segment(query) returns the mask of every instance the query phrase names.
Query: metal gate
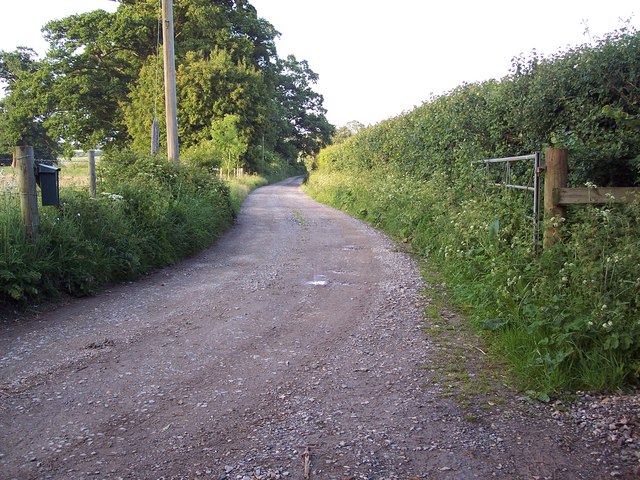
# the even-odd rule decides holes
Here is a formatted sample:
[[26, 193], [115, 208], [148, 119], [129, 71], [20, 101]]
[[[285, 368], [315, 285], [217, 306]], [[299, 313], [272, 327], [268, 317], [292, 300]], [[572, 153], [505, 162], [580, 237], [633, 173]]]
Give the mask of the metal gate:
[[[543, 170], [541, 167], [540, 155], [539, 151], [531, 154], [518, 156], [490, 159], [473, 162], [475, 164], [484, 163], [489, 173], [489, 167], [493, 164], [505, 164], [504, 181], [500, 183], [493, 183], [494, 186], [530, 191], [533, 192], [533, 206], [532, 211], [533, 237], [534, 245], [538, 243], [539, 237], [540, 196], [540, 177]], [[522, 161], [532, 161], [532, 167], [531, 185], [517, 185], [511, 183], [511, 163]]]

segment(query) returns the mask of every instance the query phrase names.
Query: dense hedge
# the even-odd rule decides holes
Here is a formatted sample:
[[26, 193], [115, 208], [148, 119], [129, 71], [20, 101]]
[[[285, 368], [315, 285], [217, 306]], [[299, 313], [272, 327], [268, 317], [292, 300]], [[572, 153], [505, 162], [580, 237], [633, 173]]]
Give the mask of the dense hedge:
[[17, 201], [5, 200], [0, 211], [0, 244], [3, 250], [0, 259], [0, 306], [32, 303], [47, 298], [54, 298], [62, 292], [78, 296], [91, 294], [107, 283], [133, 279], [150, 269], [166, 266], [207, 246], [232, 223], [234, 214], [228, 186], [202, 169], [184, 166], [177, 170], [169, 163], [152, 157], [143, 158], [129, 151], [108, 155], [103, 161], [101, 175], [105, 180], [96, 199], [89, 198], [86, 192], [69, 189], [61, 190], [61, 208], [46, 207], [40, 210], [41, 233], [36, 243], [27, 242], [20, 220], [20, 209]]
[[[530, 153], [551, 145], [569, 148], [572, 186], [588, 184], [626, 186], [636, 184], [639, 178], [640, 138], [640, 35], [635, 32], [615, 32], [592, 46], [582, 46], [546, 59], [533, 57], [514, 61], [513, 73], [500, 81], [464, 85], [409, 112], [369, 128], [320, 152], [308, 189], [321, 200], [347, 210], [409, 241], [440, 269], [457, 304], [490, 336], [494, 349], [509, 359], [524, 388], [545, 394], [568, 388], [611, 388], [637, 381], [640, 370], [640, 247], [640, 210], [637, 205], [574, 208], [563, 223], [565, 241], [539, 255], [532, 242], [530, 194], [489, 188], [484, 168], [470, 162], [487, 158]], [[523, 166], [513, 172], [520, 182], [531, 182]], [[500, 170], [489, 172], [499, 178]]]
[[589, 180], [599, 185], [631, 186], [637, 181], [640, 149], [640, 37], [639, 33], [617, 32], [608, 36], [593, 47], [582, 46], [546, 59], [535, 57], [514, 60], [514, 73], [502, 80], [460, 86], [448, 94], [435, 98], [409, 113], [383, 122], [348, 139], [337, 148], [326, 149], [319, 155], [319, 163], [334, 169], [368, 168], [392, 163], [399, 170], [426, 178], [434, 172], [453, 172], [468, 165], [472, 160], [537, 151], [548, 145], [567, 147], [572, 151], [572, 183], [582, 183]]

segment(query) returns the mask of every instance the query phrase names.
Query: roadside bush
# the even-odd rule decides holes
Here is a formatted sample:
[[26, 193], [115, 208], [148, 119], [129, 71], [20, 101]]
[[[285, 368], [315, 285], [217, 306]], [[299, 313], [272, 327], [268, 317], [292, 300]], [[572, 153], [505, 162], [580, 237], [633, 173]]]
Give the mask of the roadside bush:
[[128, 151], [109, 154], [102, 162], [101, 174], [105, 180], [96, 198], [89, 198], [87, 193], [71, 189], [62, 189], [60, 208], [46, 207], [40, 209], [41, 231], [38, 241], [31, 243], [25, 238], [19, 216], [20, 209], [16, 196], [6, 196], [0, 212], [0, 244], [4, 252], [0, 262], [0, 303], [7, 305], [31, 302], [62, 293], [80, 296], [91, 294], [107, 283], [132, 279], [151, 269], [166, 266], [207, 246], [232, 224], [234, 214], [229, 187], [202, 168], [183, 166], [178, 170], [164, 160], [152, 157], [141, 157]]

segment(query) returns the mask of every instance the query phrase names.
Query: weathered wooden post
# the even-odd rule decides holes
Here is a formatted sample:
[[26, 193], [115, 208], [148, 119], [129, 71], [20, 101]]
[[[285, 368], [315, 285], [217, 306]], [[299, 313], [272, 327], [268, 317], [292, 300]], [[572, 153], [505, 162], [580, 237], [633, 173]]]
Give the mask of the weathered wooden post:
[[555, 241], [561, 237], [560, 226], [560, 219], [566, 217], [566, 207], [558, 205], [556, 189], [567, 187], [568, 175], [568, 151], [564, 149], [548, 147], [545, 152], [544, 204], [546, 226], [543, 237], [543, 245], [545, 249], [554, 245]]
[[33, 240], [37, 239], [40, 227], [38, 207], [38, 201], [36, 189], [36, 182], [34, 168], [34, 151], [32, 146], [19, 146], [15, 148], [15, 154], [14, 158], [17, 171], [17, 178], [21, 204], [21, 210], [23, 223], [27, 236]]
[[90, 183], [89, 187], [90, 197], [95, 199], [96, 195], [96, 172], [95, 151], [90, 149], [88, 153], [89, 157], [89, 179]]

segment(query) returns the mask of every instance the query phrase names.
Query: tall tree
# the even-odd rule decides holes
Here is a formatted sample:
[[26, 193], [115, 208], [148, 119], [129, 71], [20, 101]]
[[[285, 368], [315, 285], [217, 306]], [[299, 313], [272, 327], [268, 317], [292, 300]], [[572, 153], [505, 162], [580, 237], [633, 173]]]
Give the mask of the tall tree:
[[50, 89], [52, 81], [51, 73], [46, 64], [38, 60], [34, 51], [27, 48], [20, 47], [14, 52], [0, 52], [0, 80], [6, 92], [6, 96], [0, 100], [0, 148], [5, 152], [11, 152], [14, 146], [24, 144], [33, 145], [37, 158], [49, 158], [60, 150], [56, 139], [49, 135], [44, 125], [48, 117], [50, 109]]
[[324, 97], [312, 89], [318, 80], [318, 75], [310, 69], [307, 60], [299, 61], [291, 54], [284, 60], [278, 60], [279, 75], [276, 87], [276, 102], [280, 120], [281, 139], [277, 146], [278, 151], [286, 156], [291, 154], [292, 148], [304, 155], [311, 155], [317, 153], [321, 147], [329, 143], [335, 129], [325, 118], [326, 110], [323, 106]]
[[238, 123], [240, 119], [237, 115], [225, 115], [223, 118], [215, 120], [212, 124], [211, 129], [211, 143], [214, 156], [220, 159], [220, 163], [226, 171], [228, 177], [232, 169], [237, 168], [241, 166], [240, 157], [247, 151], [248, 145], [246, 141], [238, 130]]
[[[211, 140], [211, 127], [215, 121], [232, 114], [238, 117], [237, 128], [252, 148], [246, 153], [249, 167], [259, 165], [254, 157], [259, 145], [288, 158], [315, 152], [329, 140], [333, 127], [326, 120], [322, 96], [312, 91], [317, 77], [306, 62], [290, 57], [284, 60], [278, 58], [274, 41], [278, 33], [268, 21], [258, 17], [256, 10], [247, 0], [180, 0], [174, 7], [180, 133], [182, 144], [187, 147]], [[43, 29], [51, 47], [45, 59], [35, 62], [24, 50], [5, 55], [0, 67], [0, 77], [14, 84], [15, 99], [31, 95], [35, 98], [27, 110], [11, 109], [9, 98], [4, 103], [3, 119], [20, 114], [21, 118], [36, 118], [38, 127], [58, 143], [63, 143], [70, 147], [129, 146], [148, 152], [150, 125], [158, 105], [158, 119], [163, 123], [163, 101], [157, 101], [162, 91], [162, 76], [157, 80], [156, 54], [160, 13], [157, 0], [121, 0], [116, 13], [99, 10], [49, 22]], [[38, 73], [30, 78], [26, 73], [30, 69]], [[23, 125], [14, 119], [12, 124]]]
[[157, 23], [148, 12], [135, 12], [132, 6], [122, 5], [115, 14], [100, 10], [73, 16], [48, 23], [45, 27], [45, 35], [51, 47], [46, 60], [54, 73], [53, 94], [55, 98], [55, 108], [47, 123], [47, 127], [58, 136], [75, 145], [90, 148], [100, 144], [126, 145], [128, 137], [120, 105], [126, 102], [131, 87], [148, 55], [154, 53]]

